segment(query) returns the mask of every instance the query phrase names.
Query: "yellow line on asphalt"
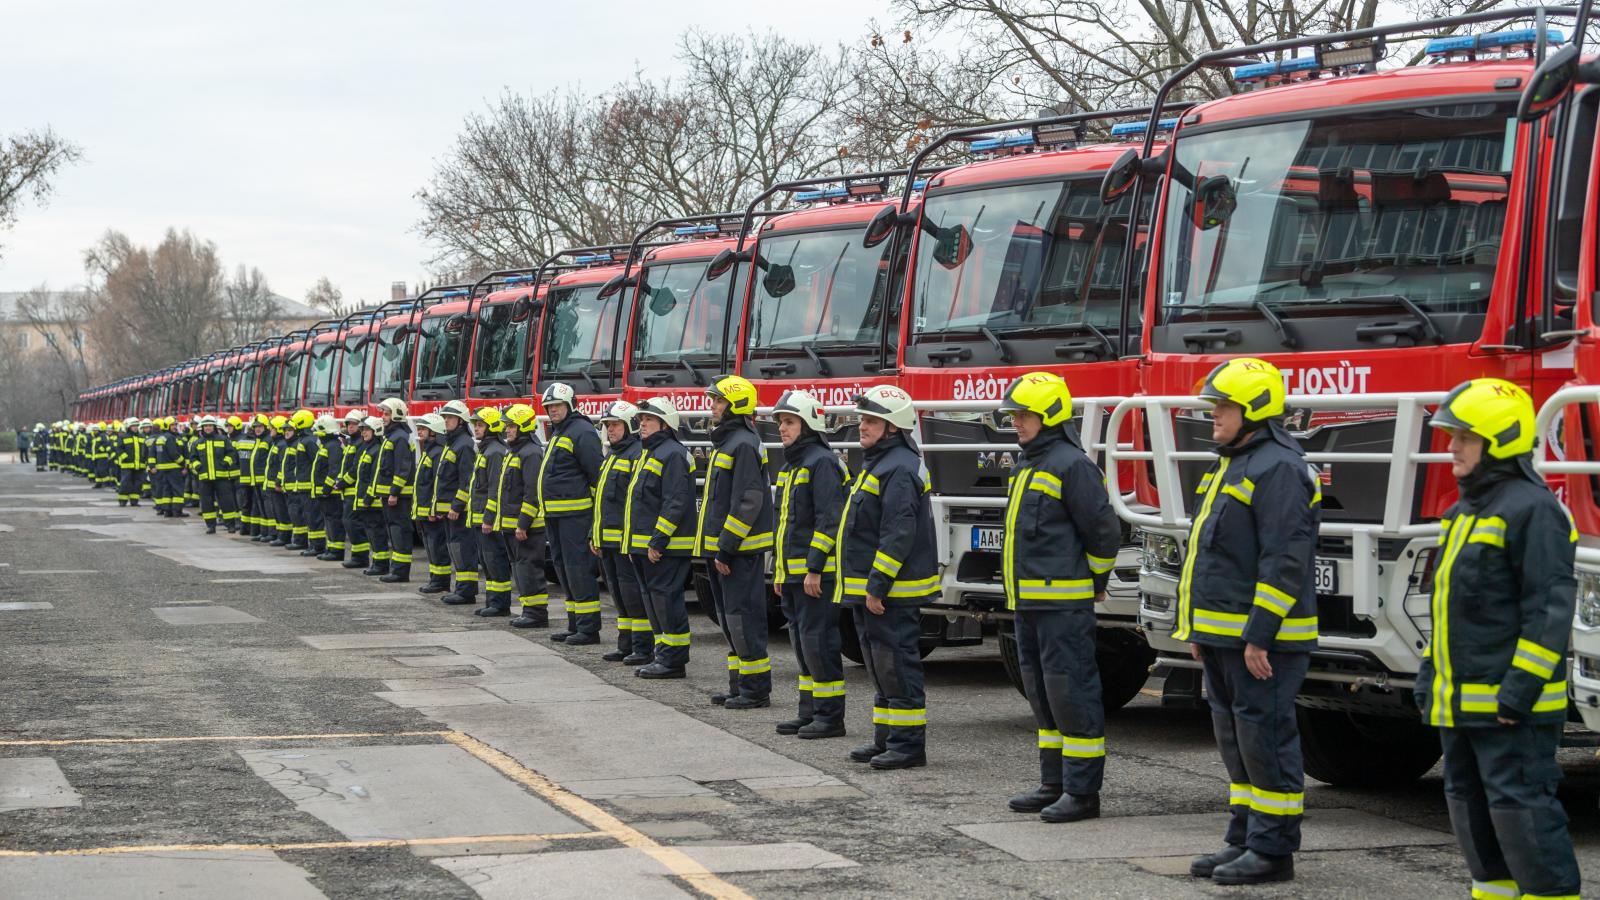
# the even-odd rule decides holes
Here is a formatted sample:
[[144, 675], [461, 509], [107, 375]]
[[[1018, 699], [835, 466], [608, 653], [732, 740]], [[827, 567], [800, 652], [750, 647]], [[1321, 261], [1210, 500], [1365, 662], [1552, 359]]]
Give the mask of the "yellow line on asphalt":
[[631, 848], [644, 852], [703, 894], [718, 900], [751, 900], [750, 896], [735, 886], [725, 881], [676, 847], [663, 845], [587, 800], [567, 791], [544, 776], [524, 766], [508, 755], [466, 734], [454, 731], [445, 733], [444, 739], [478, 758], [529, 789], [547, 801], [571, 814], [602, 833]]
[[379, 732], [229, 736], [190, 736], [135, 738], [97, 738], [50, 740], [18, 740], [0, 741], [0, 747], [11, 746], [59, 746], [105, 744], [154, 744], [196, 742], [287, 741], [363, 738], [416, 737], [428, 736], [445, 737], [453, 733], [448, 731], [408, 731], [391, 733]]
[[482, 835], [431, 838], [298, 842], [199, 844], [130, 845], [43, 851], [0, 850], [0, 858], [68, 856], [92, 856], [151, 853], [323, 850], [338, 850], [407, 847], [446, 846], [480, 843], [524, 843], [603, 838], [610, 837], [597, 831], [546, 834]]

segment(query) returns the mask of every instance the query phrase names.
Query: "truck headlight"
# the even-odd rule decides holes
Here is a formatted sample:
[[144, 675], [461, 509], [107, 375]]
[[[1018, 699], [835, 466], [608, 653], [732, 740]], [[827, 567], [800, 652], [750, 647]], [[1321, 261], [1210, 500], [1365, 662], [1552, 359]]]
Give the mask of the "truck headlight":
[[1578, 622], [1585, 627], [1600, 627], [1600, 573], [1580, 572], [1577, 576], [1577, 590], [1576, 605]]
[[1148, 531], [1142, 531], [1144, 558], [1156, 568], [1171, 571], [1181, 570], [1183, 563], [1183, 551], [1178, 541], [1173, 537]]

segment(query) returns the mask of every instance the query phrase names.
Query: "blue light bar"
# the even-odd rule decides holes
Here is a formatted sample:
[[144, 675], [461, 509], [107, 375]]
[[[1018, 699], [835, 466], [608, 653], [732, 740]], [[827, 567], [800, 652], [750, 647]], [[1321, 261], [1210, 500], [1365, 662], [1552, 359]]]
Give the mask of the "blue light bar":
[[450, 290], [437, 295], [441, 298], [446, 298], [463, 297], [468, 296], [468, 292], [463, 290]]
[[[1123, 136], [1146, 133], [1148, 124], [1147, 119], [1135, 122], [1121, 123], [1112, 126], [1110, 133], [1113, 136]], [[1174, 129], [1179, 121], [1176, 117], [1158, 120], [1157, 131], [1169, 131]]]
[[680, 226], [674, 229], [674, 234], [678, 236], [690, 236], [699, 234], [718, 233], [718, 226], [714, 223], [707, 223], [705, 224], [699, 224]]
[[608, 252], [603, 254], [593, 254], [576, 256], [574, 259], [575, 264], [583, 265], [601, 262], [609, 262], [613, 261], [613, 257]]
[[1267, 62], [1265, 63], [1257, 63], [1236, 67], [1233, 71], [1234, 80], [1238, 82], [1249, 82], [1264, 79], [1278, 73], [1278, 62]]
[[812, 202], [827, 199], [843, 198], [848, 196], [848, 188], [841, 186], [837, 186], [829, 188], [795, 193], [793, 198], [799, 202]]
[[1278, 63], [1278, 70], [1280, 74], [1288, 74], [1296, 72], [1311, 71], [1319, 68], [1316, 58], [1308, 56], [1283, 60]]
[[1032, 133], [999, 138], [995, 138], [972, 142], [969, 146], [970, 152], [986, 152], [1009, 148], [1031, 146], [1035, 143]]
[[922, 191], [926, 187], [928, 180], [927, 178], [921, 178], [913, 181], [912, 188], [913, 192]]
[[[1456, 53], [1536, 44], [1538, 37], [1537, 29], [1528, 28], [1475, 35], [1465, 35], [1437, 38], [1429, 41], [1425, 47], [1425, 54], [1432, 56], [1445, 56]], [[1564, 43], [1565, 39], [1564, 32], [1553, 28], [1546, 31], [1548, 43], [1552, 45]]]
[[534, 276], [530, 275], [516, 275], [503, 278], [504, 285], [528, 283], [533, 281]]

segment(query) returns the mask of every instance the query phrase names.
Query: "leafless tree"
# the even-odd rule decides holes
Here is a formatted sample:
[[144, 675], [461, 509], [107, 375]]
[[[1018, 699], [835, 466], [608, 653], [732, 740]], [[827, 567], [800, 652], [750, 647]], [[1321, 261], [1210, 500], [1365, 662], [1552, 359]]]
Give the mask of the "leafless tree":
[[219, 315], [214, 321], [214, 329], [209, 341], [212, 348], [232, 347], [277, 334], [282, 331], [284, 308], [270, 288], [264, 275], [258, 268], [248, 267], [241, 264], [223, 286]]
[[94, 310], [90, 295], [81, 291], [53, 292], [42, 284], [19, 297], [16, 306], [17, 315], [41, 340], [40, 346], [32, 350], [0, 354], [8, 357], [6, 366], [0, 366], [0, 381], [6, 384], [6, 407], [14, 421], [44, 415], [59, 418], [79, 391], [88, 386], [92, 378], [85, 347], [89, 338], [88, 324]]
[[224, 279], [215, 246], [188, 233], [169, 229], [160, 245], [153, 250], [133, 246], [123, 234], [109, 231], [84, 257], [97, 307], [88, 327], [97, 348], [102, 376], [111, 378], [138, 373], [195, 357], [215, 347], [217, 320], [221, 317]]
[[62, 138], [49, 128], [39, 131], [25, 132], [7, 137], [0, 144], [0, 231], [8, 230], [16, 223], [23, 200], [30, 197], [37, 203], [45, 203], [53, 190], [54, 178], [63, 167], [81, 161], [82, 151], [78, 146]]
[[308, 306], [325, 311], [329, 316], [342, 317], [355, 308], [355, 304], [346, 304], [341, 290], [326, 276], [322, 276], [305, 294], [305, 301]]

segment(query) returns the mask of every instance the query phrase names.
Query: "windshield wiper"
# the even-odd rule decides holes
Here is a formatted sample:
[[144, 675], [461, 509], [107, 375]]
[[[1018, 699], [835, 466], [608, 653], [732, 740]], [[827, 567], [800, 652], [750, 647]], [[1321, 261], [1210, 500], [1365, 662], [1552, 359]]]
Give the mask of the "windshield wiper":
[[1270, 324], [1278, 335], [1282, 346], [1289, 349], [1296, 349], [1298, 345], [1297, 339], [1292, 336], [1284, 322], [1265, 301], [1258, 299], [1251, 304]]
[[680, 367], [686, 370], [691, 376], [695, 384], [700, 385], [705, 383], [702, 375], [698, 369], [689, 361], [687, 357], [680, 357], [678, 361]]
[[977, 325], [977, 331], [986, 338], [996, 351], [1001, 362], [1009, 363], [1013, 360], [1008, 344], [1001, 339], [992, 329], [985, 325]]
[[812, 361], [816, 365], [819, 375], [823, 377], [831, 377], [831, 368], [827, 361], [819, 354], [812, 343], [801, 344], [801, 348]]
[[592, 376], [589, 370], [598, 363], [590, 362], [581, 367], [578, 372], [588, 383], [592, 391], [596, 393], [602, 392], [598, 383]]
[[1444, 337], [1429, 314], [1408, 297], [1398, 294], [1387, 294], [1385, 295], [1368, 295], [1327, 301], [1331, 303], [1356, 303], [1372, 305], [1389, 304], [1399, 305], [1415, 318], [1422, 327], [1424, 337], [1436, 344], [1446, 343]]

